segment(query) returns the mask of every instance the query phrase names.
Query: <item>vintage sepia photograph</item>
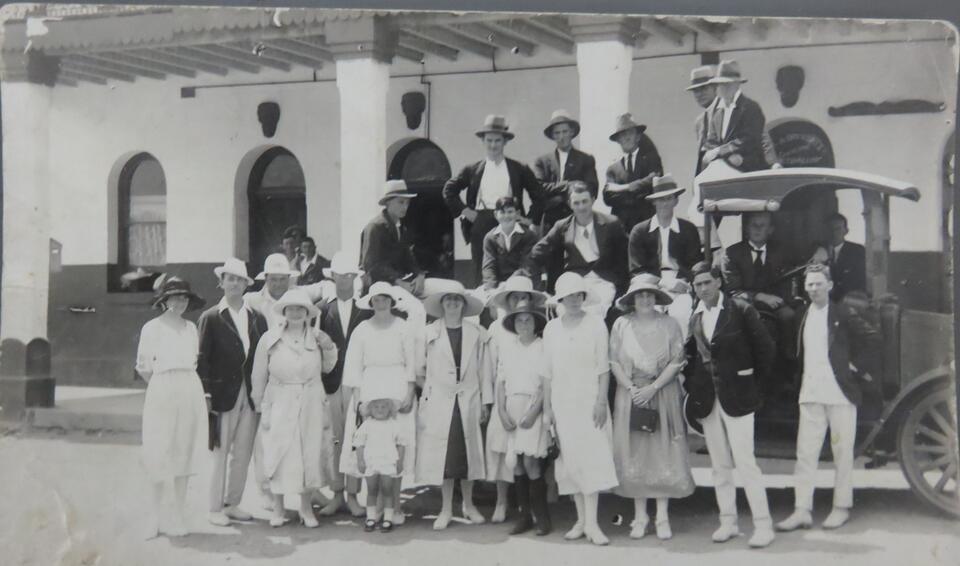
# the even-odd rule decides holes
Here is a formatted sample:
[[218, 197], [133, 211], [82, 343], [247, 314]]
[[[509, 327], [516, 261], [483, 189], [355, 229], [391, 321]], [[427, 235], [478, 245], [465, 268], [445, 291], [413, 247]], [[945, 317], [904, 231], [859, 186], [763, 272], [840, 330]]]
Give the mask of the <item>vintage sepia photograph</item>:
[[632, 12], [571, 11], [519, 4], [510, 11], [349, 7], [216, 6], [24, 3], [0, 5], [0, 502], [0, 564], [32, 566], [407, 564], [509, 565], [957, 565], [960, 554], [960, 462], [955, 346], [954, 218], [960, 37], [951, 19], [773, 16], [653, 12], [640, 1]]

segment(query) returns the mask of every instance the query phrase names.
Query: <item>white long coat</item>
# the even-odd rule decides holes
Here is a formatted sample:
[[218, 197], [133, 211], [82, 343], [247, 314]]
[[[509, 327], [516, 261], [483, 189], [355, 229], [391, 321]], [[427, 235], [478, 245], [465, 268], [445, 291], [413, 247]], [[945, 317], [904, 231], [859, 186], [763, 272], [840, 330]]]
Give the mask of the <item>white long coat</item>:
[[461, 359], [461, 381], [456, 382], [456, 367], [446, 328], [442, 319], [427, 325], [424, 348], [421, 353], [418, 375], [425, 377], [417, 418], [417, 444], [416, 477], [418, 484], [441, 485], [443, 478], [448, 440], [455, 398], [459, 404], [466, 444], [469, 480], [483, 480], [485, 476], [484, 448], [481, 427], [481, 406], [494, 402], [493, 385], [494, 372], [490, 354], [490, 337], [486, 330], [472, 321], [463, 320], [463, 341]]

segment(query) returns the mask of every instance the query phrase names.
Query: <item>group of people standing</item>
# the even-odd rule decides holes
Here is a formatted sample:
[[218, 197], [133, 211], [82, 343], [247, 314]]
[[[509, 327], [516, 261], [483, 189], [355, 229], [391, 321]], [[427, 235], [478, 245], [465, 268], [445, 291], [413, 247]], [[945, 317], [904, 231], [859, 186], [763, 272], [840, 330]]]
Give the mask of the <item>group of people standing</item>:
[[[364, 529], [388, 532], [406, 520], [399, 501], [402, 483], [440, 486], [441, 506], [432, 527], [445, 530], [452, 520], [455, 487], [460, 486], [463, 518], [476, 525], [487, 520], [472, 501], [475, 481], [497, 482], [497, 501], [491, 522], [517, 516], [512, 533], [553, 531], [546, 495], [548, 478], [554, 477], [560, 495], [572, 495], [578, 518], [564, 537], [609, 543], [598, 522], [599, 493], [611, 491], [636, 502], [630, 537], [642, 538], [649, 529], [648, 500], [657, 501], [653, 528], [659, 539], [670, 539], [669, 499], [689, 496], [695, 488], [688, 461], [687, 426], [703, 430], [714, 471], [721, 525], [712, 538], [720, 543], [739, 535], [733, 469], [745, 485], [755, 525], [750, 547], [766, 547], [775, 538], [761, 475], [753, 454], [753, 414], [762, 402], [759, 385], [772, 374], [775, 345], [757, 310], [775, 281], [768, 214], [757, 216], [762, 229], [748, 230], [754, 258], [743, 265], [725, 256], [719, 267], [704, 261], [698, 228], [673, 213], [683, 189], [664, 171], [652, 143], [628, 114], [620, 117], [611, 138], [624, 148], [624, 157], [609, 167], [603, 194], [613, 216], [592, 210], [599, 191], [592, 157], [571, 147], [580, 124], [559, 110], [543, 132], [557, 142], [557, 151], [537, 161], [536, 171], [503, 156], [503, 146], [513, 136], [502, 117], [490, 116], [478, 133], [488, 157], [464, 169], [444, 187], [444, 197], [465, 231], [482, 284], [469, 290], [455, 280], [429, 278], [418, 267], [402, 220], [412, 197], [402, 180], [386, 181], [380, 213], [363, 230], [359, 262], [339, 251], [321, 272], [327, 281], [298, 284], [290, 255], [274, 254], [265, 260], [262, 290], [246, 292], [253, 283], [242, 261], [231, 258], [215, 270], [224, 299], [201, 314], [197, 328], [181, 316], [203, 302], [176, 277], [163, 281], [154, 304], [164, 312], [143, 328], [136, 368], [148, 383], [142, 451], [160, 503], [164, 479], [174, 478], [177, 505], [168, 535], [184, 534], [182, 500], [205, 443], [215, 456], [208, 519], [217, 526], [253, 518], [239, 507], [251, 459], [257, 485], [272, 511], [271, 526], [285, 523], [285, 498], [299, 497], [299, 518], [308, 528], [319, 525], [312, 504], [323, 486], [335, 492], [318, 513], [329, 516], [344, 508], [364, 520]], [[871, 369], [865, 347], [877, 332], [850, 310], [828, 300], [834, 286], [829, 267], [813, 265], [804, 277], [812, 305], [798, 317], [801, 416], [797, 471], [797, 512], [777, 526], [786, 531], [810, 525], [812, 481], [826, 428], [831, 427], [838, 466], [835, 509], [824, 526], [842, 526], [852, 505], [851, 475], [858, 384], [848, 365]], [[719, 159], [750, 165], [762, 143], [762, 126], [737, 115], [750, 109], [735, 62], [723, 62], [706, 83], [721, 90], [705, 112], [700, 161]], [[360, 479], [366, 482], [366, 505], [359, 504]], [[508, 504], [509, 484], [515, 486], [514, 510]], [[609, 402], [611, 374], [617, 391]], [[526, 211], [523, 191], [533, 203]]]

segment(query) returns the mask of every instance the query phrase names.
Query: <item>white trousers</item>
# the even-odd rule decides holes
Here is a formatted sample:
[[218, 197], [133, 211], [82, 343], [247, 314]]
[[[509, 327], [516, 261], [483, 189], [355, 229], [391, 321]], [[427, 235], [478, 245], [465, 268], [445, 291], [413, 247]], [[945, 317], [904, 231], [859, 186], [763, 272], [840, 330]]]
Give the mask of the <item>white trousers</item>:
[[259, 420], [259, 415], [251, 409], [247, 401], [245, 385], [241, 385], [240, 391], [234, 407], [229, 411], [220, 414], [220, 446], [213, 450], [213, 470], [210, 488], [210, 512], [219, 512], [226, 506], [236, 506], [240, 504], [245, 486]]
[[815, 479], [825, 434], [830, 429], [830, 443], [835, 469], [835, 479], [833, 501], [833, 506], [848, 509], [853, 506], [853, 485], [852, 480], [857, 417], [857, 407], [851, 404], [835, 404], [801, 403], [795, 471], [795, 508], [812, 512]]
[[741, 480], [749, 503], [755, 527], [772, 527], [772, 523], [761, 471], [754, 456], [754, 417], [753, 413], [740, 417], [732, 417], [724, 412], [718, 399], [715, 398], [712, 412], [701, 421], [713, 471], [713, 477], [721, 524], [737, 524], [736, 487], [733, 474], [735, 468]]

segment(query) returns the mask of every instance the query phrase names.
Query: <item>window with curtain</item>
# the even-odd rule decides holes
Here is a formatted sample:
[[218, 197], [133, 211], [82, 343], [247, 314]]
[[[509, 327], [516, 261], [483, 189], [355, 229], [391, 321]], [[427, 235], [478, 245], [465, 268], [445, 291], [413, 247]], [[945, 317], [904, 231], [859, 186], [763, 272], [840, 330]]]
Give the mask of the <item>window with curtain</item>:
[[113, 286], [116, 291], [150, 291], [154, 279], [164, 270], [166, 263], [166, 185], [162, 168], [157, 160], [151, 155], [144, 153], [136, 156], [126, 165], [120, 177], [119, 204], [118, 273]]

